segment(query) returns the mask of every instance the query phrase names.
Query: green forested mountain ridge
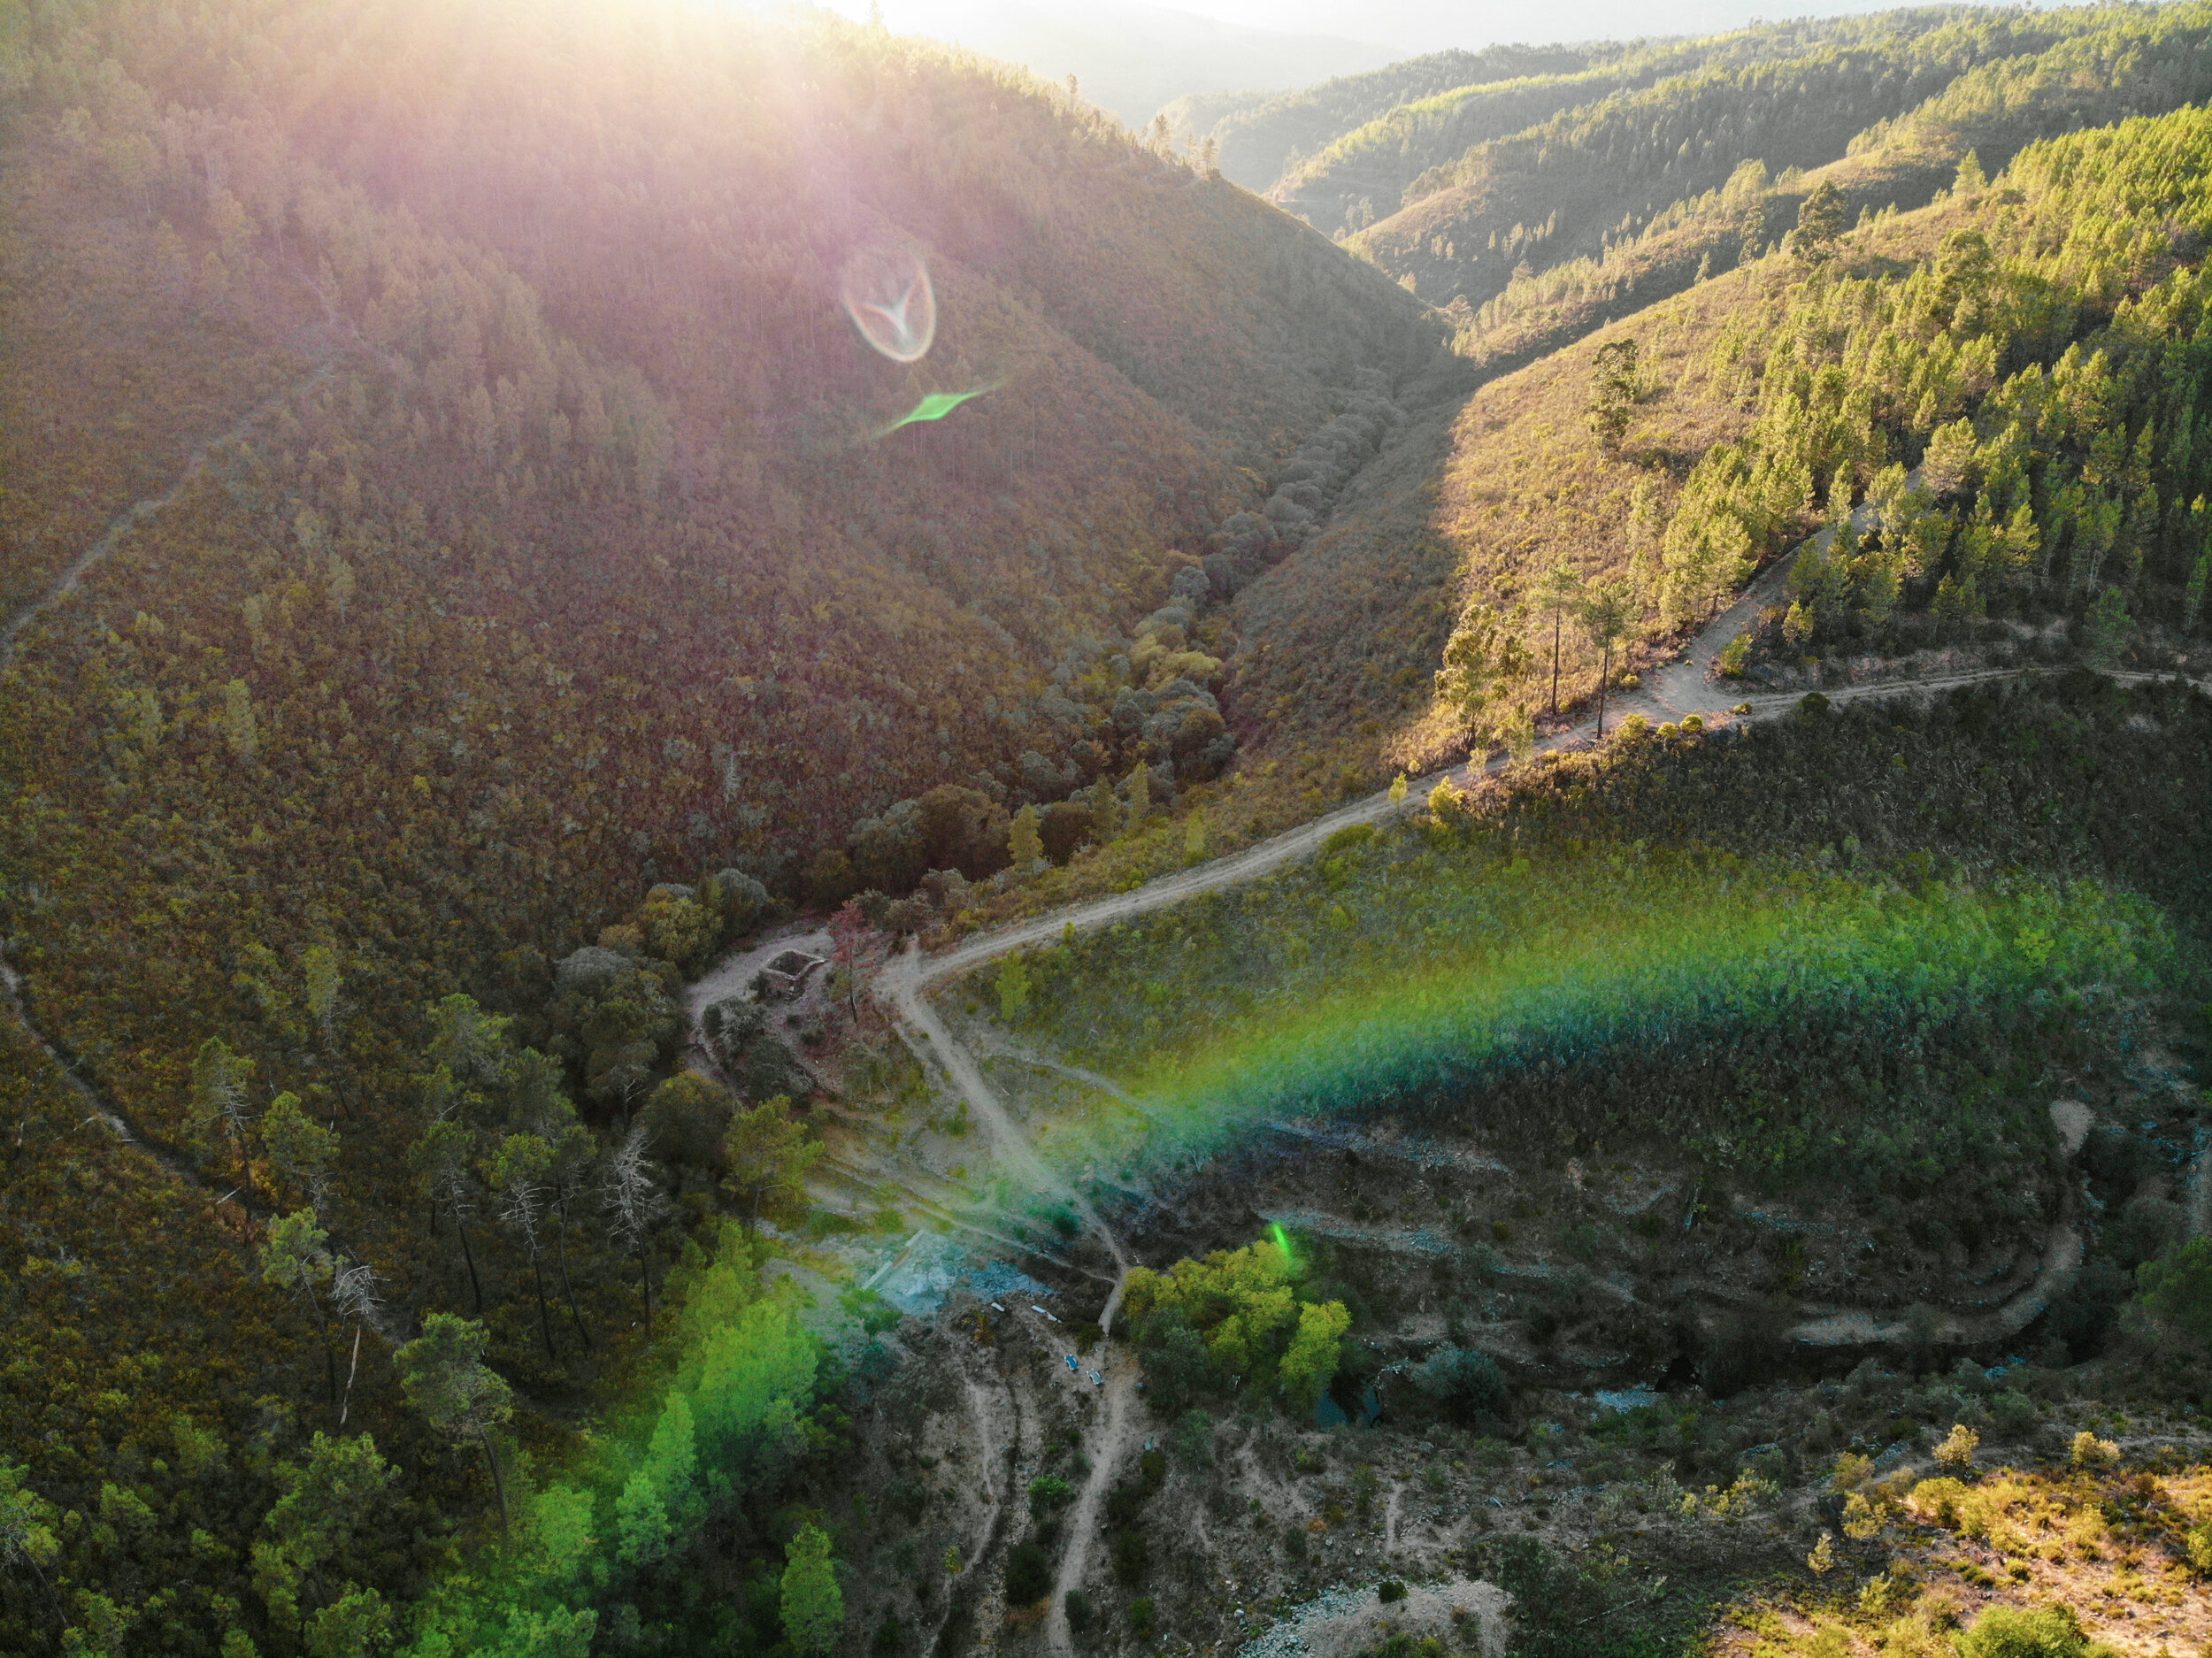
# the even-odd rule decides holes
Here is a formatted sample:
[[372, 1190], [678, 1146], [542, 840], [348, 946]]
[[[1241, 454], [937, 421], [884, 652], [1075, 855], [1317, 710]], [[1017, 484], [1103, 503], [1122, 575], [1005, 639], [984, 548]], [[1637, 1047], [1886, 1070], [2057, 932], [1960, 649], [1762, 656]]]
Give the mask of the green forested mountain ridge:
[[2132, 14], [2091, 12], [1957, 20], [1919, 30], [1866, 28], [1859, 38], [1814, 43], [1804, 53], [1738, 65], [1722, 62], [1559, 115], [1543, 124], [1474, 148], [1410, 182], [1402, 211], [1361, 233], [1355, 243], [1397, 275], [1413, 274], [1436, 303], [1461, 296], [1478, 306], [1513, 280], [1578, 257], [1601, 257], [1610, 242], [1632, 235], [1673, 203], [1722, 187], [1740, 165], [1756, 159], [1775, 175], [1839, 159], [1863, 130], [1905, 116], [1981, 65], [2038, 55], [2074, 36], [2144, 21]]
[[1461, 349], [1480, 360], [1525, 360], [1576, 337], [1606, 318], [1625, 314], [1776, 241], [1806, 196], [1827, 182], [1842, 191], [1847, 215], [1924, 202], [1949, 184], [1967, 155], [1987, 171], [2034, 138], [2193, 101], [2208, 88], [2204, 15], [2195, 7], [2175, 7], [2155, 12], [2107, 14], [2106, 26], [2063, 39], [2043, 53], [2000, 59], [1970, 71], [1900, 119], [1879, 122], [1853, 138], [1842, 157], [1796, 175], [1777, 178], [1763, 161], [1747, 162], [1718, 189], [1673, 203], [1632, 237], [1612, 242], [1595, 257], [1581, 256], [1513, 277], [1493, 298], [1462, 310]]
[[[1760, 25], [1724, 35], [1640, 44], [1593, 58], [1587, 67], [1461, 86], [1405, 104], [1341, 134], [1286, 173], [1271, 194], [1331, 234], [1360, 229], [1455, 183], [1462, 168], [1482, 169], [1490, 145], [1545, 129], [1551, 142], [1537, 146], [1541, 162], [1573, 166], [1574, 154], [1546, 125], [1565, 120], [1569, 131], [1632, 98], [1639, 131], [1612, 141], [1616, 161], [1636, 167], [1638, 179], [1668, 164], [1682, 134], [1647, 130], [1680, 122], [1673, 105], [1711, 86], [1711, 77], [1847, 52], [1877, 71], [1865, 83], [1839, 92], [1793, 71], [1792, 91], [1815, 101], [1809, 113], [1834, 124], [1825, 104], [1855, 98], [1870, 109], [1891, 101], [1899, 76], [1925, 76], [1947, 57], [1955, 69], [1979, 59], [1974, 42], [1990, 22], [1954, 8], [1926, 8], [1862, 17]], [[2024, 35], [2001, 22], [2000, 35], [2033, 46], [2065, 33], [2031, 25]], [[1661, 136], [1670, 155], [1655, 154]], [[1750, 111], [1736, 110], [1738, 127]]]
[[[1159, 160], [1066, 99], [944, 53], [822, 19], [496, 3], [331, 8], [244, 0], [180, 12], [117, 4], [0, 7], [1, 571], [12, 615], [135, 503], [152, 503], [68, 598], [29, 618], [0, 681], [5, 948], [50, 1051], [8, 1039], [0, 1466], [9, 1520], [50, 1521], [56, 1552], [9, 1557], [3, 1648], [214, 1654], [231, 1632], [270, 1653], [325, 1649], [371, 1588], [396, 1605], [492, 1502], [480, 1455], [403, 1406], [392, 1350], [431, 1309], [481, 1315], [526, 1448], [557, 1441], [694, 1228], [712, 1229], [714, 1171], [655, 1186], [632, 1248], [601, 1217], [603, 1158], [681, 1050], [681, 973], [771, 901], [844, 896], [850, 870], [810, 884], [808, 856], [899, 800], [958, 784], [894, 851], [985, 873], [1006, 860], [1006, 810], [1157, 764], [1163, 787], [1221, 766], [1206, 540], [1310, 440], [1428, 360], [1442, 332], [1388, 280], [1245, 193]], [[867, 249], [919, 250], [935, 281], [935, 344], [909, 365], [870, 351], [840, 307], [840, 271]], [[342, 1417], [405, 1471], [373, 1517], [303, 1534], [320, 1480], [352, 1476], [310, 1450]], [[169, 1178], [99, 1126], [111, 1109], [184, 1172]], [[269, 1255], [273, 1210], [311, 1210], [317, 1228]], [[1054, 671], [1125, 652], [1137, 682]], [[1182, 618], [1128, 638], [1181, 577]], [[342, 1347], [367, 1344], [350, 1393]]]
[[1161, 111], [1174, 138], [1213, 139], [1222, 173], [1248, 189], [1264, 194], [1302, 157], [1320, 153], [1340, 138], [1396, 110], [1458, 90], [1528, 77], [1571, 76], [1595, 62], [1618, 58], [1622, 48], [1601, 45], [1592, 47], [1494, 46], [1479, 51], [1444, 50], [1290, 93], [1235, 93], [1186, 96]]
[[[2191, 110], [2032, 144], [1993, 186], [1973, 179], [1938, 204], [1846, 231], [1841, 208], [1792, 243], [1483, 388], [1442, 426], [1407, 439], [1403, 457], [1427, 444], [1437, 460], [1377, 468], [1316, 541], [1239, 600], [1240, 706], [1340, 730], [1367, 718], [1417, 759], [1472, 722], [1498, 738], [1547, 710], [1552, 610], [1540, 584], [1561, 564], [1586, 592], [1616, 581], [1630, 608], [1630, 633], [1663, 645], [1774, 553], [1853, 503], [1872, 502], [1878, 533], [1853, 532], [1833, 555], [1801, 561], [1766, 642], [1790, 658], [1974, 641], [1993, 616], [2075, 626], [2086, 649], [2116, 653], [2139, 623], [2153, 658], [2203, 623], [2205, 451], [2196, 415], [2205, 115]], [[1600, 357], [1633, 342], [1637, 383], [1624, 430], [1609, 438], [1588, 418]], [[1455, 628], [1475, 646], [1464, 696], [1439, 701], [1429, 674]], [[1565, 696], [1594, 691], [1600, 656], [1571, 628], [1563, 632]], [[1371, 622], [1344, 628], [1348, 601]]]

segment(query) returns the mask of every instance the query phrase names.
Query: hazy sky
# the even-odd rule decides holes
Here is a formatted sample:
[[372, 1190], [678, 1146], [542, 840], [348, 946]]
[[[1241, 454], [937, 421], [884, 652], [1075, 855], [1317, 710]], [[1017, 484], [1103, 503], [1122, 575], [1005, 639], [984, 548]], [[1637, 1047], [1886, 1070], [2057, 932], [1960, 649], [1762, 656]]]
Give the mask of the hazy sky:
[[[1758, 18], [1834, 15], [1892, 8], [1900, 0], [1822, 0], [1809, 5], [1777, 5], [1755, 0], [1664, 0], [1632, 4], [1624, 0], [1555, 0], [1541, 6], [1488, 0], [1448, 4], [1440, 0], [1178, 0], [1159, 9], [1179, 11], [1254, 29], [1348, 38], [1393, 49], [1394, 54], [1412, 55], [1448, 47], [1476, 48], [1508, 41], [1535, 44], [1593, 38], [1707, 33], [1735, 27]], [[1014, 0], [1019, 9], [1058, 17], [1077, 28], [1099, 21], [1102, 7], [1087, 0]], [[886, 0], [885, 10], [894, 27], [903, 27], [901, 13], [921, 14], [947, 8], [947, 0]], [[865, 14], [867, 0], [827, 0], [833, 8], [856, 17]], [[988, 0], [949, 0], [962, 10], [992, 10]]]
[[[1499, 42], [1548, 43], [1563, 40], [1706, 33], [1735, 27], [1757, 18], [1834, 15], [1892, 8], [1897, 0], [1844, 0], [1805, 5], [1760, 4], [1756, 0], [1658, 0], [1657, 4], [1632, 4], [1624, 0], [1561, 0], [1542, 5], [1496, 4], [1494, 0], [1454, 5], [1432, 0], [1181, 0], [1180, 9], [1255, 27], [1356, 36], [1417, 53], [1448, 47], [1476, 48]], [[1080, 12], [1070, 0], [1036, 0], [1044, 8]]]
[[[1447, 47], [1471, 49], [1503, 42], [1540, 44], [1724, 32], [1762, 15], [1829, 15], [1881, 9], [1896, 0], [1826, 0], [1803, 11], [1784, 10], [1754, 0], [1663, 0], [1634, 6], [1619, 0], [1548, 0], [1543, 6], [1486, 1], [1450, 5], [1433, 0], [879, 0], [886, 22], [895, 32], [947, 40], [1025, 66], [1050, 83], [1076, 73], [1085, 96], [1134, 128], [1183, 94], [1295, 89]], [[857, 19], [866, 15], [871, 0], [823, 0], [833, 9]]]

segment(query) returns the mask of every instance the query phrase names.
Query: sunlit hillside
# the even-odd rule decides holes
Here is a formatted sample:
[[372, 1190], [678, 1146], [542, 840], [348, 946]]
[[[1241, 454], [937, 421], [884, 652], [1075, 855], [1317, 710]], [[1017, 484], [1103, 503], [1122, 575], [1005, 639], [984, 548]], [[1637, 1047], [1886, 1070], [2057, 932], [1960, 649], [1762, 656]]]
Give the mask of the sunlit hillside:
[[1618, 46], [1589, 47], [1492, 47], [1479, 52], [1438, 52], [1296, 91], [1196, 94], [1180, 98], [1163, 109], [1171, 135], [1213, 142], [1225, 175], [1262, 195], [1310, 158], [1326, 152], [1342, 138], [1406, 106], [1471, 88], [1528, 78], [1571, 78], [1596, 61], [1609, 61], [1624, 55]]
[[[702, 9], [432, 4], [333, 8], [242, 2], [178, 12], [111, 4], [0, 9], [0, 590], [12, 616], [94, 550], [73, 595], [25, 617], [1, 685], [7, 954], [51, 1052], [12, 1051], [9, 1236], [53, 1270], [12, 1289], [4, 1461], [67, 1511], [96, 1512], [116, 1455], [173, 1456], [173, 1428], [242, 1436], [261, 1398], [334, 1429], [315, 1297], [263, 1282], [252, 1245], [270, 1209], [307, 1201], [404, 1323], [457, 1284], [473, 1308], [519, 1268], [489, 1213], [467, 1259], [419, 1224], [429, 1003], [464, 990], [525, 1019], [517, 1039], [554, 1044], [597, 1131], [618, 1136], [644, 1079], [682, 1048], [663, 979], [625, 979], [626, 1033], [555, 1038], [550, 964], [631, 914], [648, 886], [726, 873], [710, 933], [651, 946], [694, 959], [729, 925], [852, 887], [809, 859], [894, 800], [953, 785], [987, 831], [966, 856], [979, 875], [1005, 862], [1005, 813], [1141, 768], [1168, 739], [1119, 729], [1052, 678], [1070, 653], [1118, 648], [1308, 436], [1426, 362], [1443, 334], [1387, 279], [1245, 193], [1149, 154], [1086, 105], [938, 50], [819, 19], [761, 19]], [[131, 1606], [148, 1651], [214, 1651], [232, 1622], [291, 1649], [249, 1580], [248, 1546], [275, 1488], [242, 1448], [175, 1532], [104, 1530], [49, 1578]], [[581, 1404], [603, 1346], [634, 1318], [590, 1197], [563, 1209], [581, 1326], [557, 1360], [534, 1309], [492, 1310], [495, 1358], [557, 1413]], [[1196, 622], [1164, 702], [1187, 781], [1227, 758]], [[410, 1505], [456, 1476], [412, 1440], [387, 1360], [349, 1407], [407, 1465]], [[356, 1575], [396, 1597], [426, 1569], [401, 1508]], [[166, 1181], [87, 1117], [56, 1056], [180, 1173]], [[280, 1094], [303, 1131], [335, 1133], [309, 1176], [264, 1118]], [[9, 1601], [4, 1647], [48, 1639], [46, 1604]], [[117, 1275], [148, 1256], [182, 1276], [159, 1292]], [[166, 1612], [135, 1609], [179, 1578], [199, 1585]], [[915, 268], [933, 285], [934, 336], [910, 300]]]
[[[2212, 873], [2203, 798], [2212, 781], [2212, 5], [1918, 10], [1634, 40], [1448, 51], [1280, 96], [1195, 94], [1135, 132], [1065, 82], [820, 11], [688, 0], [0, 0], [0, 1658], [2186, 1658], [2212, 1638]], [[1118, 6], [1041, 17], [1148, 84], [1200, 88], [1161, 39], [1284, 43], [1259, 28]]]
[[[1431, 673], [1455, 626], [1495, 626], [1494, 672], [1479, 722], [1501, 733], [1521, 714], [1547, 715], [1555, 603], [1541, 593], [1548, 572], [1563, 564], [1584, 593], [1619, 581], [1629, 606], [1629, 636], [1661, 654], [1769, 558], [1851, 505], [1864, 516], [1847, 557], [1800, 567], [1766, 623], [1763, 649], [1792, 661], [1926, 648], [2016, 649], [2003, 626], [2081, 616], [2109, 588], [2130, 616], [2177, 639], [2201, 616], [2200, 449], [2188, 414], [2199, 260], [2190, 226], [2203, 208], [2195, 163], [2203, 118], [2194, 111], [2033, 147], [1992, 187], [1974, 176], [1931, 208], [1850, 223], [1839, 190], [1832, 226], [1654, 305], [1417, 422], [1307, 549], [1241, 599], [1241, 705], [1336, 733], [1356, 728], [1409, 761], [1444, 753], [1474, 716], [1438, 694]], [[1635, 386], [1611, 434], [1592, 415], [1600, 365], [1632, 342]], [[1594, 695], [1601, 654], [1571, 627], [1561, 630], [1563, 699]], [[2135, 365], [2082, 425], [2062, 413], [2080, 374], [2101, 388], [2117, 363]], [[2132, 444], [2134, 471], [2094, 460]]]

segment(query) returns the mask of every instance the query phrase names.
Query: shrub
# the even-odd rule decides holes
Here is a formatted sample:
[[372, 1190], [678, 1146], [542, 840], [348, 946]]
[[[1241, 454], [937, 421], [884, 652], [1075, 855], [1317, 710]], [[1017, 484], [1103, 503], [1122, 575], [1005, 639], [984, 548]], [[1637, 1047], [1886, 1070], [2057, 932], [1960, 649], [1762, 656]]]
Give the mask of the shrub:
[[1916, 1485], [1908, 1500], [1908, 1507], [1916, 1517], [1925, 1523], [1949, 1526], [1956, 1524], [1959, 1515], [1959, 1506], [1968, 1489], [1962, 1482], [1955, 1478], [1941, 1477], [1921, 1481]]
[[1068, 1481], [1058, 1477], [1047, 1475], [1033, 1480], [1028, 1488], [1028, 1496], [1033, 1513], [1041, 1515], [1067, 1502], [1074, 1494], [1073, 1488]]
[[2186, 1539], [2186, 1550], [2191, 1564], [2200, 1577], [2212, 1577], [2212, 1518], [2208, 1518], [2191, 1530]]
[[2163, 1333], [2200, 1347], [2212, 1347], [2212, 1237], [2198, 1237], [2158, 1261], [2145, 1263], [2136, 1274], [2144, 1309]]
[[2091, 1467], [2116, 1462], [2119, 1454], [2118, 1447], [2112, 1441], [2099, 1439], [2093, 1432], [2085, 1430], [2076, 1433], [2071, 1445], [2071, 1461], [2076, 1467]]
[[1379, 1601], [1386, 1605], [1404, 1600], [1409, 1593], [1403, 1582], [1394, 1579], [1385, 1579], [1378, 1586], [1377, 1593]]
[[1186, 1412], [1176, 1424], [1172, 1441], [1173, 1448], [1180, 1459], [1194, 1465], [1202, 1465], [1210, 1462], [1214, 1424], [1211, 1415], [1202, 1409], [1194, 1409]]
[[1344, 826], [1328, 835], [1322, 843], [1321, 852], [1324, 856], [1335, 856], [1366, 845], [1377, 840], [1378, 832], [1372, 824], [1359, 823]]
[[1149, 1596], [1136, 1598], [1130, 1602], [1126, 1609], [1126, 1614], [1132, 1631], [1141, 1638], [1148, 1638], [1151, 1633], [1155, 1624], [1155, 1603]]
[[1937, 1462], [1947, 1469], [1958, 1470], [1971, 1466], [1979, 1444], [1979, 1435], [1962, 1424], [1955, 1424], [1948, 1435], [1934, 1452]]
[[2018, 1439], [2032, 1431], [2039, 1416], [2034, 1402], [2016, 1389], [2005, 1389], [1995, 1395], [1990, 1402], [1993, 1436], [2001, 1439]]
[[1411, 1372], [1414, 1387], [1440, 1412], [1456, 1422], [1470, 1423], [1495, 1411], [1506, 1395], [1506, 1382], [1499, 1365], [1488, 1354], [1448, 1344], [1439, 1348]]
[[1148, 1567], [1148, 1552], [1143, 1534], [1131, 1527], [1116, 1531], [1112, 1540], [1113, 1569], [1117, 1580], [1129, 1586], [1141, 1581]]
[[1045, 1550], [1034, 1541], [1018, 1545], [1010, 1554], [1005, 1577], [1005, 1597], [1009, 1607], [1029, 1607], [1044, 1599], [1052, 1589], [1052, 1568]]
[[1064, 1597], [1064, 1606], [1068, 1623], [1071, 1630], [1079, 1634], [1088, 1629], [1092, 1616], [1092, 1608], [1087, 1596], [1081, 1589], [1070, 1589]]
[[2032, 1609], [1994, 1606], [1984, 1612], [1957, 1646], [1962, 1658], [2085, 1658], [2090, 1645], [2071, 1609], [2062, 1605]]

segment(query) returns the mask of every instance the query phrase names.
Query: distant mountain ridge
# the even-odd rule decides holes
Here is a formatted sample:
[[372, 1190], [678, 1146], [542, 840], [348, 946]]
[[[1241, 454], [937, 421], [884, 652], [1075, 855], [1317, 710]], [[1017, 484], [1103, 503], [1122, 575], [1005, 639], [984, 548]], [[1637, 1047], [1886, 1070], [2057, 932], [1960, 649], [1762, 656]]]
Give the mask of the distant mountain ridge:
[[1339, 75], [1321, 85], [1287, 93], [1245, 91], [1186, 95], [1164, 108], [1171, 133], [1179, 139], [1187, 133], [1217, 142], [1220, 168], [1227, 178], [1257, 193], [1267, 193], [1303, 158], [1318, 154], [1343, 136], [1405, 105], [1469, 87], [1533, 76], [1572, 73], [1621, 50], [1613, 46], [1529, 48], [1514, 44], [1473, 51], [1448, 50], [1362, 73]]
[[1018, 0], [891, 0], [882, 8], [885, 23], [895, 32], [941, 40], [1018, 65], [1056, 86], [1075, 74], [1082, 96], [1134, 130], [1145, 129], [1162, 107], [1183, 96], [1304, 86], [1326, 76], [1380, 67], [1396, 55], [1387, 45], [1330, 34], [1286, 33], [1245, 27], [1164, 6], [1117, 0], [1068, 9]]

